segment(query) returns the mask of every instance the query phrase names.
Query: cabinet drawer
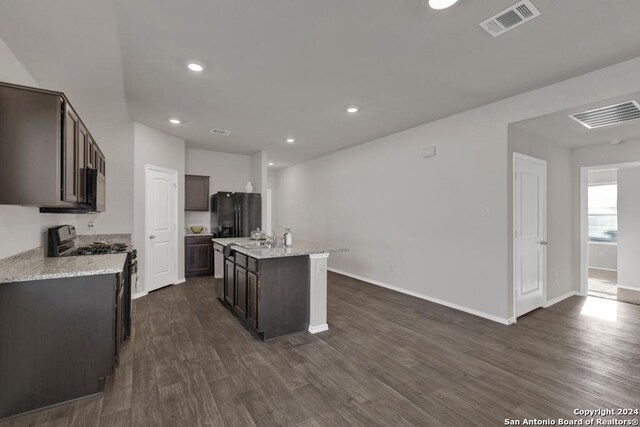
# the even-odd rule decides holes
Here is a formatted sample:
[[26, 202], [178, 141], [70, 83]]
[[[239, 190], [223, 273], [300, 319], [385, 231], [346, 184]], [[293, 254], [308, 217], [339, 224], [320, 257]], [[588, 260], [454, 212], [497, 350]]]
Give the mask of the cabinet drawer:
[[236, 252], [235, 262], [239, 265], [246, 268], [247, 266], [247, 259], [248, 259], [246, 255]]
[[216, 243], [214, 243], [214, 250], [216, 250], [218, 252], [223, 253], [224, 249], [224, 246], [220, 244]]
[[209, 236], [186, 236], [185, 239], [186, 239], [186, 243], [187, 245], [196, 244], [210, 244], [211, 242], [211, 237]]
[[249, 256], [247, 265], [248, 269], [257, 273], [259, 271], [258, 268], [259, 263], [258, 260], [250, 257]]

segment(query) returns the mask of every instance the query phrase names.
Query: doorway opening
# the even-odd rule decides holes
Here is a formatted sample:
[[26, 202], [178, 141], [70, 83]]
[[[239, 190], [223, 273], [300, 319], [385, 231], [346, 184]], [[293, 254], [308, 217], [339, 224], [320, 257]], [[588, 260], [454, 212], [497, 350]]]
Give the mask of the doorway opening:
[[625, 283], [634, 283], [639, 272], [636, 254], [640, 251], [640, 241], [637, 236], [640, 229], [640, 199], [637, 195], [637, 189], [640, 182], [640, 161], [622, 164], [582, 167], [581, 175], [581, 295], [614, 300], [628, 301], [628, 297], [619, 295], [626, 290]]
[[618, 265], [618, 193], [617, 169], [604, 169], [587, 171], [587, 207], [588, 225], [587, 229], [588, 247], [588, 273], [587, 292], [588, 296], [617, 300]]

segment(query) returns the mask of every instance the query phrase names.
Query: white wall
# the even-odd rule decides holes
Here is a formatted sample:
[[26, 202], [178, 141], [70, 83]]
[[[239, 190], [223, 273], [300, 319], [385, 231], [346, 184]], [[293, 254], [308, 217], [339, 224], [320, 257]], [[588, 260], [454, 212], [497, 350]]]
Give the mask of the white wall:
[[145, 206], [145, 165], [151, 165], [178, 171], [178, 281], [184, 280], [184, 185], [185, 163], [185, 145], [184, 141], [134, 121], [134, 191], [136, 196], [134, 200], [134, 212], [133, 219], [134, 223], [133, 242], [138, 251], [140, 284], [134, 293], [139, 293], [145, 291], [145, 257], [146, 253]]
[[268, 164], [267, 151], [261, 151], [253, 154], [251, 157], [251, 178], [254, 188], [254, 192], [259, 192], [261, 195], [261, 219], [262, 229], [267, 232], [266, 227], [268, 214], [267, 199], [267, 184]]
[[622, 169], [618, 171], [618, 284], [625, 287], [630, 287], [640, 290], [640, 175], [640, 168]]
[[271, 192], [271, 230], [268, 230], [268, 232], [274, 232], [279, 235], [284, 235], [284, 228], [278, 223], [277, 212], [277, 199], [278, 195], [277, 178], [278, 171], [270, 170], [267, 175], [267, 187]]
[[[210, 193], [213, 194], [220, 191], [244, 192], [246, 183], [251, 180], [251, 173], [252, 161], [250, 156], [224, 153], [210, 151], [191, 149], [186, 149], [185, 162], [186, 160], [185, 169], [187, 174], [210, 176]], [[211, 217], [209, 212], [185, 212], [185, 223], [187, 227], [194, 225], [200, 225], [210, 228]]]
[[[63, 224], [77, 225], [77, 215], [61, 214], [40, 214], [38, 208], [0, 205], [0, 259], [41, 246], [46, 245], [46, 228], [53, 226]], [[6, 44], [0, 38], [0, 81], [37, 87], [37, 84], [29, 72], [17, 58]]]
[[[547, 141], [523, 131], [512, 125], [509, 129], [509, 159], [513, 159], [513, 153], [517, 152], [547, 161], [547, 239], [549, 243], [547, 247], [547, 296], [548, 300], [564, 295], [576, 289], [576, 281], [573, 274], [573, 266], [572, 203], [571, 198], [566, 196], [572, 193], [572, 168], [571, 149], [563, 146], [556, 141]], [[509, 161], [509, 176], [508, 205], [513, 206], [513, 162]], [[513, 266], [513, 240], [509, 237], [509, 264]], [[509, 236], [513, 236], [513, 216], [509, 215]], [[512, 274], [509, 278], [509, 283], [514, 283]]]
[[614, 243], [589, 242], [588, 266], [589, 268], [610, 270], [614, 271], [618, 269], [618, 245]]
[[[508, 224], [511, 208], [508, 204], [508, 124], [639, 90], [640, 58], [398, 133], [282, 170], [278, 175], [277, 223], [290, 225], [295, 238], [321, 241], [348, 246], [351, 252], [330, 257], [331, 267], [397, 287], [405, 291], [439, 300], [500, 321], [512, 317], [512, 287], [509, 283], [510, 274]], [[438, 154], [436, 158], [422, 159], [421, 150], [427, 146], [437, 146]]]

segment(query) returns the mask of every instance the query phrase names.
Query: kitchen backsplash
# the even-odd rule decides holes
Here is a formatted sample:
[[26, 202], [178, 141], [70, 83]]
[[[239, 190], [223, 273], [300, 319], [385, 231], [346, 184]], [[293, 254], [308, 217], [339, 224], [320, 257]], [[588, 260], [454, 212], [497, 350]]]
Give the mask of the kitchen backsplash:
[[188, 230], [192, 226], [202, 226], [208, 229], [210, 228], [211, 218], [210, 212], [201, 212], [185, 211], [185, 226]]

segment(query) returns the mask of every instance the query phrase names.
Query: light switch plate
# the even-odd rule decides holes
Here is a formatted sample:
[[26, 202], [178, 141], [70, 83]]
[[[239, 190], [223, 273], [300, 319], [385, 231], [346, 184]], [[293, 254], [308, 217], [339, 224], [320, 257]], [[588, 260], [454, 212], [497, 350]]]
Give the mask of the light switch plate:
[[423, 158], [428, 158], [437, 156], [436, 155], [436, 146], [432, 147], [423, 148], [423, 150], [422, 154]]

